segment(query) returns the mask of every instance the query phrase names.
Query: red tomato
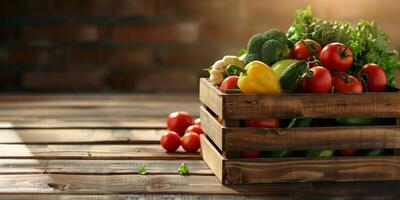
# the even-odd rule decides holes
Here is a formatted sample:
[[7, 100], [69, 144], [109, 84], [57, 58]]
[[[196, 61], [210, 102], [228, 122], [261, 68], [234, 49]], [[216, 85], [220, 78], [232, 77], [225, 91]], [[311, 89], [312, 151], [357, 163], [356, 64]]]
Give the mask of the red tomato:
[[343, 150], [336, 150], [336, 154], [344, 156], [351, 156], [356, 154], [357, 152], [357, 150], [355, 149], [345, 149]]
[[351, 75], [343, 74], [339, 74], [332, 77], [332, 81], [334, 92], [339, 93], [361, 93], [363, 92], [363, 88], [361, 83], [358, 79]]
[[184, 149], [188, 152], [195, 153], [193, 152], [197, 152], [200, 147], [200, 138], [199, 134], [198, 134], [194, 132], [187, 132], [189, 133], [185, 133], [185, 134], [181, 139], [181, 144]]
[[168, 152], [175, 152], [179, 147], [181, 142], [181, 138], [180, 137], [176, 132], [172, 131], [169, 131], [165, 133], [161, 136], [160, 142], [161, 146]]
[[322, 64], [327, 69], [332, 72], [340, 72], [348, 70], [352, 64], [353, 60], [353, 56], [351, 51], [348, 47], [341, 43], [335, 42], [336, 43], [331, 43], [325, 46], [322, 50], [319, 57]]
[[240, 152], [240, 157], [243, 158], [257, 158], [261, 157], [261, 152], [259, 151], [247, 151], [243, 152]]
[[190, 126], [186, 129], [185, 133], [192, 132], [199, 133], [197, 134], [202, 134], [203, 132], [203, 131], [200, 126], [196, 125], [192, 125]]
[[201, 126], [201, 119], [199, 118], [197, 118], [195, 119], [193, 124], [196, 125]]
[[[322, 49], [322, 46], [317, 42], [313, 40], [309, 39], [307, 39], [299, 41], [292, 47], [291, 52], [291, 57], [294, 59], [299, 60], [312, 61], [313, 59], [313, 55], [314, 53], [316, 57], [318, 57]], [[311, 53], [310, 51], [311, 49]]]
[[193, 120], [192, 116], [185, 112], [181, 111], [177, 112], [174, 112], [170, 114], [167, 118], [167, 125], [168, 129], [174, 131], [180, 135], [181, 136], [183, 135], [187, 127], [193, 124]]
[[239, 77], [237, 76], [230, 76], [226, 78], [222, 81], [222, 82], [219, 89], [220, 89], [221, 92], [223, 92], [227, 89], [232, 89], [236, 88]]
[[275, 128], [280, 126], [279, 120], [277, 119], [262, 119], [260, 120], [246, 120], [246, 127], [260, 127], [271, 128]]
[[218, 117], [216, 118], [218, 123], [222, 125], [223, 119], [222, 117]]
[[330, 73], [326, 68], [319, 66], [310, 69], [310, 72], [308, 72], [304, 73], [300, 80], [301, 88], [303, 92], [316, 93], [329, 93], [332, 87], [332, 78]]
[[367, 91], [372, 92], [380, 92], [384, 90], [387, 84], [387, 78], [385, 73], [381, 66], [371, 63], [367, 64], [362, 67], [360, 72], [362, 76], [365, 80], [367, 85]]

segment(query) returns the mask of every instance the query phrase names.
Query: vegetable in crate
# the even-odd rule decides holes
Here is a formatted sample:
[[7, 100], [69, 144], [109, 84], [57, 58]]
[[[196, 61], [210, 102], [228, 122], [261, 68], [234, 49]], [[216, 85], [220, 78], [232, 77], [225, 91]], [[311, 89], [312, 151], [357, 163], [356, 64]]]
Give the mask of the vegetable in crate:
[[267, 64], [267, 65], [271, 65], [278, 61], [288, 57], [289, 54], [288, 41], [284, 32], [276, 29], [272, 29], [264, 33], [260, 33], [252, 36], [248, 42], [247, 47], [246, 63], [249, 63], [253, 61], [261, 61]]
[[330, 73], [326, 68], [319, 66], [311, 68], [308, 72], [307, 72], [303, 74], [300, 81], [301, 89], [303, 92], [316, 93], [327, 93], [331, 91], [332, 85], [332, 78]]
[[285, 69], [283, 71], [280, 75], [279, 80], [280, 84], [282, 88], [285, 92], [297, 92], [299, 88], [299, 81], [302, 75], [307, 71], [309, 67], [305, 61], [300, 61], [290, 65]]
[[295, 63], [300, 62], [299, 60], [291, 59], [285, 59], [280, 61], [279, 61], [272, 65], [271, 67], [273, 71], [274, 71], [277, 77], [280, 77], [284, 70], [290, 66], [291, 64]]
[[226, 74], [226, 73], [225, 69], [230, 65], [236, 65], [234, 66], [244, 67], [245, 64], [243, 60], [236, 56], [232, 56], [228, 55], [229, 56], [224, 56], [223, 59], [217, 61], [210, 67], [209, 74], [210, 72], [209, 82], [214, 85], [218, 85], [222, 83]]
[[322, 20], [313, 16], [310, 6], [306, 9], [296, 11], [293, 23], [289, 29], [287, 35], [291, 45], [303, 39], [312, 39], [324, 46], [333, 42], [339, 42], [348, 46], [352, 52], [353, 56], [353, 65], [348, 72], [355, 77], [358, 71], [364, 64], [371, 63], [375, 63], [381, 66], [387, 74], [388, 84], [394, 86], [394, 70], [400, 68], [400, 64], [398, 60], [398, 55], [397, 51], [390, 51], [386, 50], [389, 44], [389, 38], [375, 22], [360, 21], [354, 29], [349, 23], [333, 21], [333, 22]]
[[279, 83], [278, 79], [275, 74], [269, 66], [259, 61], [253, 61], [246, 65], [245, 69], [232, 65], [227, 68], [227, 71], [231, 71], [238, 70], [243, 72], [238, 81], [238, 86], [242, 93], [265, 94], [279, 94], [282, 90]]

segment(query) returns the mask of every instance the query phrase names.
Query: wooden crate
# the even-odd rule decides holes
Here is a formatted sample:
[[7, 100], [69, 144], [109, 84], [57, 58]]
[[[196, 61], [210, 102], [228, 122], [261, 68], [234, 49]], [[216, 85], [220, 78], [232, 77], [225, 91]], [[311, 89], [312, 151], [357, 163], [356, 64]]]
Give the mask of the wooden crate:
[[[289, 128], [250, 128], [240, 127], [240, 120], [276, 118], [280, 119], [301, 118], [373, 117], [388, 118], [400, 118], [400, 92], [391, 92], [352, 94], [299, 94], [261, 95], [247, 95], [239, 93], [235, 90], [222, 93], [205, 79], [200, 79], [200, 100], [203, 105], [200, 110], [200, 114], [205, 134], [202, 138], [201, 143], [203, 158], [208, 165], [222, 183], [227, 184], [271, 183], [282, 182], [349, 181], [361, 181], [400, 180], [400, 156], [396, 155], [397, 149], [400, 149], [400, 126], [396, 125], [374, 126], [356, 126]], [[395, 155], [385, 156], [363, 156], [316, 158], [299, 157], [287, 158], [268, 158], [248, 159], [238, 158], [238, 152], [254, 150], [259, 151], [341, 149], [395, 149]], [[221, 125], [215, 118], [220, 116], [224, 119]]]

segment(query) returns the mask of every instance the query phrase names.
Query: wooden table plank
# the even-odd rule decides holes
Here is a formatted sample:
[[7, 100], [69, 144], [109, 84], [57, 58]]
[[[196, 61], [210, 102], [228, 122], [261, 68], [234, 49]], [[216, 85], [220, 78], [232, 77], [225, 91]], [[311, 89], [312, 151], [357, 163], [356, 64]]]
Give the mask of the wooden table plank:
[[177, 174], [177, 169], [181, 163], [185, 163], [189, 168], [191, 175], [214, 175], [212, 173], [204, 162], [200, 160], [47, 160], [25, 159], [0, 159], [0, 174], [76, 174], [132, 174], [137, 174], [137, 171], [140, 166], [145, 165], [146, 171], [149, 175], [156, 174]]
[[0, 175], [0, 193], [4, 194], [27, 193], [58, 194], [56, 193], [69, 194], [142, 194], [155, 193], [178, 194], [199, 194], [252, 195], [285, 196], [294, 196], [298, 197], [311, 196], [315, 197], [340, 196], [386, 196], [395, 197], [400, 195], [400, 182], [356, 183], [323, 183], [313, 184], [309, 183], [271, 184], [245, 185], [239, 185], [226, 187], [220, 184], [214, 176], [199, 176], [193, 175], [189, 176], [173, 175], [147, 175], [143, 176], [139, 175], [77, 175], [50, 174], [29, 174], [25, 175]]
[[56, 145], [33, 145], [11, 144], [0, 144], [0, 159], [12, 159], [16, 158], [21, 159], [86, 159], [119, 160], [133, 159], [140, 160], [146, 159], [151, 160], [192, 159], [198, 160], [202, 158], [199, 153], [186, 153], [181, 148], [175, 153], [166, 153], [164, 149], [159, 145], [152, 144], [142, 145], [138, 144], [120, 145], [109, 144], [109, 145]]
[[[239, 200], [285, 200], [294, 199], [291, 197], [272, 197], [250, 196], [226, 195], [200, 195], [162, 194], [139, 194], [117, 195], [119, 194], [111, 195], [81, 195], [59, 194], [46, 195], [40, 194], [18, 195], [0, 195], [0, 199], [15, 200], [29, 199], [32, 200], [44, 200], [42, 199], [51, 200], [77, 200], [75, 199], [84, 200], [144, 200], [142, 199], [151, 200], [171, 200], [175, 199], [186, 200]], [[364, 198], [367, 200], [377, 200], [380, 198], [372, 197], [370, 198]], [[319, 198], [319, 200], [323, 200], [328, 198]], [[345, 198], [341, 200], [346, 200]]]
[[33, 117], [2, 117], [0, 114], [0, 129], [5, 128], [44, 128], [48, 129], [55, 128], [166, 128], [165, 120], [165, 116], [153, 117], [129, 117], [131, 118], [123, 117], [113, 117], [110, 114], [109, 117], [89, 117], [83, 118], [77, 117], [66, 119], [56, 119], [49, 117], [44, 116], [39, 118]]
[[44, 144], [55, 143], [63, 144], [70, 143], [117, 143], [121, 144], [125, 143], [136, 144], [159, 144], [160, 136], [167, 130], [163, 129], [14, 129], [8, 128], [10, 129], [0, 129], [0, 144], [17, 144], [46, 143]]

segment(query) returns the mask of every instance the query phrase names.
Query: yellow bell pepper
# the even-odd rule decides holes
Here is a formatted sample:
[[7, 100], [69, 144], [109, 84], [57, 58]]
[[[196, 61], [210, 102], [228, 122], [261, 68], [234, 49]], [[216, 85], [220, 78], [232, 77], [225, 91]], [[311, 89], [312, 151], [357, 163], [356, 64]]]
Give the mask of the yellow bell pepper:
[[282, 93], [282, 90], [279, 81], [274, 72], [269, 66], [259, 61], [252, 61], [243, 68], [239, 68], [234, 66], [230, 69], [226, 69], [231, 71], [236, 70], [242, 72], [242, 74], [238, 81], [237, 85], [243, 93], [264, 94], [278, 94]]

